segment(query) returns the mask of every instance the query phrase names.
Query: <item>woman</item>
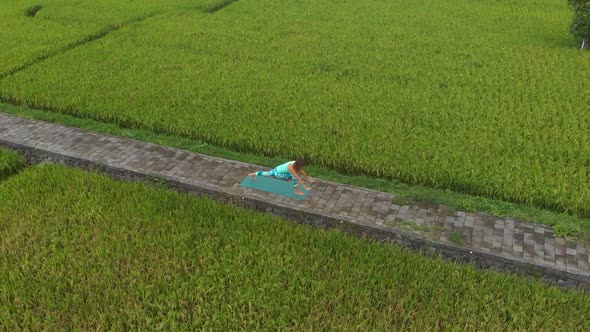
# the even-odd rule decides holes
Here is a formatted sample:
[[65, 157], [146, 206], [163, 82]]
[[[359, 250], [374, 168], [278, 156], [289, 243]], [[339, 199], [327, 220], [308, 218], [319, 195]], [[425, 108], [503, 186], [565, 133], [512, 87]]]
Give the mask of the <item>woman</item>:
[[284, 179], [292, 180], [294, 183], [295, 193], [298, 195], [304, 195], [304, 193], [300, 190], [299, 185], [299, 181], [308, 192], [312, 187], [307, 187], [301, 177], [303, 174], [310, 183], [315, 183], [316, 181], [310, 178], [307, 174], [304, 169], [305, 165], [305, 161], [303, 158], [299, 158], [295, 161], [290, 161], [278, 166], [270, 171], [259, 171], [247, 174], [255, 180], [257, 176], [272, 176], [277, 178]]

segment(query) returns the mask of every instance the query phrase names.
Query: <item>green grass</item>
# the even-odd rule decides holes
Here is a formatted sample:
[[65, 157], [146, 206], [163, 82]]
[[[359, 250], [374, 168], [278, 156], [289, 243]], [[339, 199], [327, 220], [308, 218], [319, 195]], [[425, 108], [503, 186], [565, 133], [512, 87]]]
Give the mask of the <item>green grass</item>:
[[[397, 204], [404, 205], [416, 202], [425, 202], [435, 204], [443, 204], [456, 211], [485, 212], [491, 215], [502, 217], [506, 216], [554, 227], [558, 236], [579, 236], [590, 239], [590, 219], [536, 208], [483, 197], [472, 196], [446, 190], [440, 190], [422, 186], [410, 185], [395, 181], [364, 176], [355, 176], [344, 174], [316, 165], [310, 165], [308, 170], [312, 176], [331, 181], [378, 190], [395, 194]], [[202, 141], [178, 136], [155, 133], [144, 129], [131, 129], [112, 124], [104, 123], [89, 119], [84, 119], [58, 113], [50, 112], [5, 104], [0, 103], [0, 110], [15, 115], [62, 124], [95, 131], [173, 147], [208, 155], [270, 167], [276, 166], [289, 156], [277, 157], [266, 157], [232, 150], [215, 146]]]
[[0, 329], [6, 330], [185, 329], [197, 328], [219, 330], [287, 329], [302, 330], [340, 329], [381, 330], [389, 329], [412, 330], [448, 329], [469, 330], [587, 330], [590, 326], [590, 297], [577, 292], [548, 287], [537, 281], [432, 259], [389, 245], [383, 245], [335, 231], [321, 230], [288, 222], [278, 218], [221, 204], [210, 200], [136, 183], [117, 182], [107, 177], [57, 165], [44, 164], [29, 168], [0, 183], [0, 267]]
[[0, 99], [126, 126], [198, 139], [215, 145], [265, 156], [303, 155], [316, 164], [351, 174], [362, 174], [499, 199], [590, 217], [590, 179], [587, 172], [590, 158], [590, 115], [587, 111], [590, 87], [590, 53], [579, 52], [567, 30], [572, 14], [566, 3], [544, 0], [533, 3], [525, 1], [471, 1], [468, 6], [460, 0], [404, 2], [400, 1], [308, 1], [240, 0], [210, 15], [203, 10], [170, 10], [142, 22], [123, 27], [94, 42], [73, 49], [0, 80]]
[[11, 150], [0, 148], [0, 181], [16, 173], [24, 167], [24, 159], [20, 155], [15, 152]]

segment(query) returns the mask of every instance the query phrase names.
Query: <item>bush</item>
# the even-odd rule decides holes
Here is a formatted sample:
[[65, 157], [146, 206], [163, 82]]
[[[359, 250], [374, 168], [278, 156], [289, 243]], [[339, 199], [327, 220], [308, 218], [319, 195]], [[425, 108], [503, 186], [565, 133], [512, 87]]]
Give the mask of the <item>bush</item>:
[[570, 31], [575, 38], [582, 43], [582, 48], [590, 48], [590, 1], [584, 0], [568, 0], [569, 4], [574, 8], [575, 12], [574, 17], [572, 23], [570, 27]]

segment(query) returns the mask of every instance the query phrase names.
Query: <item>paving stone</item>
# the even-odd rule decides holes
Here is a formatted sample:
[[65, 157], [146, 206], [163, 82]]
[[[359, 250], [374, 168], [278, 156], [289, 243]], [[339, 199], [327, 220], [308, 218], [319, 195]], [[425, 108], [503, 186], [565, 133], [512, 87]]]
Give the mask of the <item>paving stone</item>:
[[470, 214], [465, 216], [465, 226], [469, 227], [473, 227], [475, 224], [475, 216], [474, 216]]
[[491, 250], [494, 238], [493, 237], [493, 230], [489, 228], [484, 228], [483, 231], [483, 235], [481, 243], [481, 248], [491, 249], [489, 250]]
[[578, 255], [586, 255], [588, 252], [586, 245], [582, 241], [578, 241], [577, 244], [576, 248]]
[[483, 234], [483, 227], [476, 227], [478, 226], [474, 227], [472, 237], [472, 246], [475, 248], [480, 248], [482, 244], [484, 232]]
[[450, 216], [446, 216], [444, 220], [444, 227], [447, 231], [451, 232], [454, 230], [455, 218], [454, 218]]
[[502, 253], [505, 254], [509, 254], [511, 253], [513, 248], [512, 237], [510, 237], [504, 236], [502, 239]]
[[544, 257], [547, 262], [550, 263], [554, 264], [555, 262], [555, 246], [554, 242], [555, 242], [554, 238], [549, 238], [545, 240], [544, 249]]
[[397, 219], [397, 215], [398, 211], [396, 210], [390, 210], [390, 213], [384, 218], [384, 222], [386, 223], [390, 223], [395, 221]]
[[406, 214], [405, 218], [408, 220], [414, 220], [416, 217], [418, 210], [417, 208], [413, 206], [409, 206], [405, 214]]
[[455, 231], [461, 232], [465, 224], [465, 219], [466, 217], [464, 212], [460, 213], [457, 213], [457, 215], [455, 218], [454, 224], [453, 227]]
[[473, 238], [472, 240], [473, 234], [473, 228], [469, 226], [464, 226], [463, 229], [462, 234], [465, 246], [472, 246]]
[[386, 200], [381, 207], [378, 214], [377, 220], [382, 223], [385, 221], [385, 217], [388, 215], [391, 210], [392, 202], [391, 200]]

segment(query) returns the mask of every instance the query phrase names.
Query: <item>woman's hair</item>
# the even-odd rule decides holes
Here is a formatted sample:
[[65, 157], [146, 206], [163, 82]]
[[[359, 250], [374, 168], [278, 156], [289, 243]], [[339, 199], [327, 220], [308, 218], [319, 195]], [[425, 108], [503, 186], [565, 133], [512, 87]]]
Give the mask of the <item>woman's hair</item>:
[[298, 171], [302, 169], [306, 165], [305, 160], [303, 157], [298, 157], [293, 165], [294, 169]]

